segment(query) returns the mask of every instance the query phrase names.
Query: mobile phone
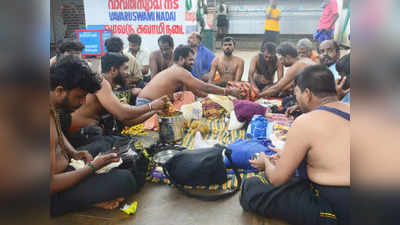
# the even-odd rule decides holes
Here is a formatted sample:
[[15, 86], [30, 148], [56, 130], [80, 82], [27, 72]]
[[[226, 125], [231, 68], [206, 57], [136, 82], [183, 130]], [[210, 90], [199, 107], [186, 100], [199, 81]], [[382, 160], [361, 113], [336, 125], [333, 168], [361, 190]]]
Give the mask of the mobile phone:
[[130, 148], [133, 142], [133, 140], [130, 140], [128, 143], [120, 146], [116, 146], [112, 147], [112, 149], [105, 152], [103, 153], [105, 154], [114, 153], [118, 153], [116, 154], [120, 155], [127, 152]]

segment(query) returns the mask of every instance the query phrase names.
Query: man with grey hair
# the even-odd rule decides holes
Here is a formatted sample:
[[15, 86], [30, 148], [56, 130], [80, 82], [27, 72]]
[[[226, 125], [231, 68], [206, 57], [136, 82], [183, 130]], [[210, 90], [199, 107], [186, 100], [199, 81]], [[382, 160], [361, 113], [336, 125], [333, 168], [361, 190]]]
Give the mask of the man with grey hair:
[[312, 60], [318, 64], [320, 63], [319, 58], [319, 56], [313, 52], [312, 46], [312, 42], [307, 38], [306, 38], [299, 40], [297, 43], [297, 52], [299, 57], [304, 57], [312, 59]]

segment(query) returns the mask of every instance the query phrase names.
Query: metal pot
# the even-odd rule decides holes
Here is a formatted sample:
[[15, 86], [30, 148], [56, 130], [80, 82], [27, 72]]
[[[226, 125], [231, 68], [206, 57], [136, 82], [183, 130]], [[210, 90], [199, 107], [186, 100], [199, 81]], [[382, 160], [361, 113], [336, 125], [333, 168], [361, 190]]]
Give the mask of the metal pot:
[[176, 142], [180, 140], [184, 137], [184, 118], [181, 112], [175, 112], [175, 116], [165, 117], [160, 117], [160, 138], [161, 142], [166, 143]]

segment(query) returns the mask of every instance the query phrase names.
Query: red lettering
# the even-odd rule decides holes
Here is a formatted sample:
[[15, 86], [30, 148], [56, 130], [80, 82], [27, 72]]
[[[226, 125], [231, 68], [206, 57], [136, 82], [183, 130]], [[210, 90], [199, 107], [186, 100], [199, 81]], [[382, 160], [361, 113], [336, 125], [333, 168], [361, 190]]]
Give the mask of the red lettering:
[[178, 9], [179, 7], [179, 0], [173, 0], [173, 9]]

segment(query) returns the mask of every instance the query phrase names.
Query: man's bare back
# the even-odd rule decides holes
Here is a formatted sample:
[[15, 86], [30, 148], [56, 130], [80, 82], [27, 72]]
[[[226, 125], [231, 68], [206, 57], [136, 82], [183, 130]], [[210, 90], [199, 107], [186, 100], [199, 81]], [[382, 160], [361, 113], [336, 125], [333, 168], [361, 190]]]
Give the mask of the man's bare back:
[[[309, 113], [305, 114], [303, 119], [309, 128], [306, 128], [309, 133], [310, 148], [307, 155], [307, 171], [309, 179], [314, 182], [322, 185], [345, 186], [350, 186], [350, 122], [332, 113], [320, 110], [316, 110]], [[345, 112], [350, 113], [350, 108], [348, 104], [338, 102], [326, 105]]]
[[[242, 58], [235, 56], [231, 56], [228, 60], [228, 58], [223, 56], [219, 56], [214, 59], [212, 63], [211, 74], [214, 78], [209, 81], [216, 83], [232, 81], [240, 81], [242, 77], [244, 68], [244, 61]], [[216, 81], [215, 80], [215, 70], [220, 75], [220, 79]]]

